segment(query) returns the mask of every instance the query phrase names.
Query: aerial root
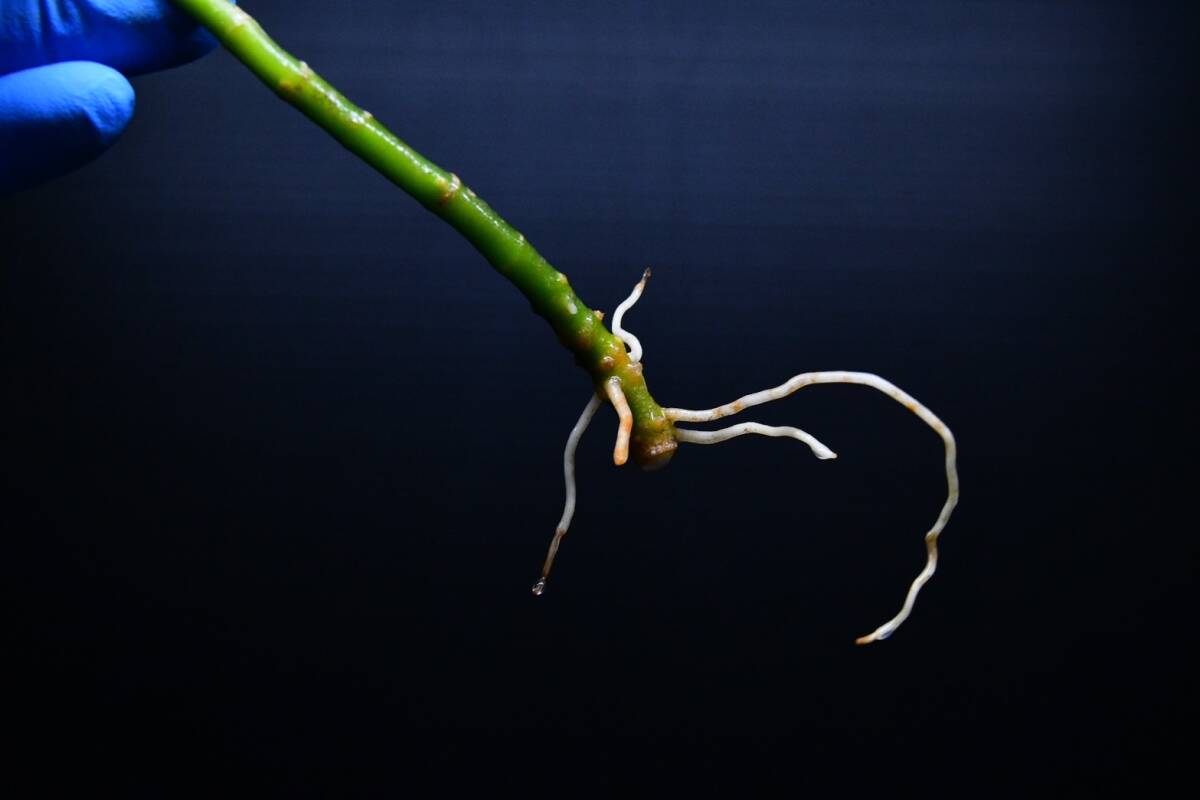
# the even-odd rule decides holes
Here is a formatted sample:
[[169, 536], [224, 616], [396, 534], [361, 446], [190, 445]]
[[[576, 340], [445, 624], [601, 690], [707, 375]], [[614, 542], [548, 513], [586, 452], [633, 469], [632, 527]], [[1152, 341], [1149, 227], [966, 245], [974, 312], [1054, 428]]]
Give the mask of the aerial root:
[[624, 315], [640, 298], [652, 271], [647, 267], [644, 271], [642, 276], [630, 294], [615, 310], [612, 325], [612, 332], [628, 347], [630, 360], [634, 363], [640, 362], [643, 352], [639, 339], [631, 333], [623, 329], [622, 324]]
[[565, 500], [563, 512], [549, 547], [540, 578], [533, 588], [533, 594], [540, 596], [543, 592], [561, 541], [567, 532], [573, 517], [576, 503], [575, 456], [578, 443], [602, 402], [599, 397], [593, 394], [570, 433], [564, 450], [563, 463], [565, 486]]
[[[899, 613], [869, 634], [856, 639], [856, 644], [866, 644], [888, 638], [909, 616], [921, 589], [935, 573], [938, 559], [937, 542], [959, 499], [959, 486], [956, 463], [956, 444], [952, 432], [933, 412], [887, 380], [871, 373], [838, 371], [800, 373], [779, 386], [750, 394], [724, 405], [705, 410], [663, 409], [672, 422], [707, 422], [736, 414], [750, 407], [781, 399], [809, 385], [839, 383], [869, 386], [890, 397], [918, 416], [942, 438], [944, 444], [947, 498], [934, 525], [925, 536], [927, 555], [926, 565], [912, 582]], [[576, 498], [574, 463], [578, 442], [602, 402], [599, 396], [593, 394], [569, 436], [564, 453], [564, 472], [566, 495], [563, 514], [550, 544], [541, 577], [532, 590], [535, 595], [541, 595], [560, 544], [573, 518]], [[837, 458], [835, 453], [807, 432], [788, 426], [768, 426], [751, 422], [713, 431], [701, 431], [676, 427], [677, 441], [701, 444], [714, 444], [747, 434], [793, 438], [805, 443], [819, 459]], [[618, 379], [612, 377], [604, 385], [605, 394], [618, 413], [619, 425], [613, 461], [619, 466], [627, 461], [632, 415]], [[614, 312], [612, 331], [628, 347], [630, 360], [639, 363], [644, 352], [637, 337], [622, 328], [623, 316], [640, 298], [651, 272], [647, 268], [629, 296]]]
[[[565, 492], [564, 510], [548, 549], [541, 576], [532, 588], [532, 593], [538, 597], [544, 592], [547, 580], [561, 542], [568, 530], [573, 517], [576, 503], [575, 454], [579, 441], [602, 403], [601, 397], [593, 393], [570, 434], [565, 447], [563, 461]], [[632, 414], [617, 379], [612, 379], [605, 385], [606, 393], [616, 409], [620, 420], [616, 445], [614, 451], [614, 462], [618, 465], [624, 464], [628, 457], [629, 438], [632, 426]], [[613, 320], [613, 331], [630, 349], [630, 358], [635, 364], [641, 360], [642, 346], [635, 336], [621, 327], [623, 316], [640, 298], [651, 271], [647, 268], [629, 296], [616, 309]]]
[[[619, 379], [614, 377], [607, 380], [604, 386], [606, 394], [618, 414], [619, 424], [613, 457], [615, 465], [620, 466], [627, 462], [629, 442], [633, 424], [632, 413], [623, 392]], [[646, 268], [631, 293], [615, 310], [612, 322], [612, 331], [629, 349], [630, 362], [639, 363], [643, 354], [642, 346], [637, 337], [622, 327], [624, 314], [640, 299], [651, 273], [650, 269]]]
[[856, 639], [855, 644], [862, 645], [888, 638], [909, 616], [914, 605], [917, 596], [920, 590], [933, 575], [936, 569], [938, 555], [936, 543], [941, 530], [931, 530], [926, 536], [927, 560], [926, 565], [911, 584], [900, 613], [895, 617], [869, 634]]
[[824, 460], [837, 458], [836, 454], [813, 436], [798, 428], [787, 426], [768, 426], [752, 422], [748, 422], [713, 431], [702, 431], [691, 429], [676, 428], [676, 441], [703, 444], [714, 444], [747, 434], [757, 434], [770, 437], [787, 437], [794, 438], [807, 444], [818, 458]]
[[[802, 373], [777, 387], [750, 394], [724, 405], [705, 410], [665, 409], [666, 416], [673, 421], [709, 422], [735, 414], [747, 408], [783, 398], [808, 385], [839, 383], [869, 386], [890, 397], [918, 416], [942, 438], [944, 444], [947, 498], [935, 523], [925, 537], [927, 553], [926, 565], [911, 584], [900, 612], [873, 632], [856, 640], [856, 644], [865, 644], [888, 638], [910, 615], [919, 591], [934, 574], [937, 564], [937, 541], [958, 501], [959, 487], [956, 463], [956, 444], [952, 432], [935, 414], [908, 394], [883, 378], [869, 373], [838, 371]], [[770, 429], [752, 422], [747, 424], [710, 432], [694, 431], [676, 428], [679, 440], [709, 444], [747, 433], [761, 433], [765, 435], [790, 436], [806, 441], [818, 456], [822, 457], [813, 443], [821, 444], [797, 429]], [[766, 433], [767, 429], [780, 432]]]
[[619, 418], [619, 425], [613, 453], [613, 460], [615, 465], [620, 466], [628, 461], [629, 444], [633, 423], [633, 417], [632, 412], [624, 395], [619, 379], [614, 377], [607, 380], [604, 385], [606, 394], [617, 413]]

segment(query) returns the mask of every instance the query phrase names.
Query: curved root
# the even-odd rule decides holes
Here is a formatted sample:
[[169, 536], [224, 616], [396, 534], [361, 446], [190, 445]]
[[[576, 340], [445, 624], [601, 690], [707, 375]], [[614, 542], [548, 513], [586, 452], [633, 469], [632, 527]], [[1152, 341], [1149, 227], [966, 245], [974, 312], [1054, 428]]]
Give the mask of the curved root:
[[911, 584], [900, 612], [874, 631], [857, 639], [856, 644], [865, 644], [887, 638], [908, 618], [920, 590], [934, 574], [937, 564], [937, 541], [958, 501], [959, 485], [956, 464], [956, 442], [950, 430], [933, 412], [890, 382], [872, 373], [840, 371], [807, 372], [795, 376], [779, 386], [747, 395], [727, 404], [706, 410], [664, 409], [667, 416], [674, 421], [711, 421], [735, 414], [747, 408], [783, 398], [809, 385], [839, 383], [863, 385], [876, 389], [900, 403], [919, 417], [942, 438], [945, 450], [945, 465], [947, 484], [947, 498], [935, 523], [925, 536], [927, 555], [926, 565]]

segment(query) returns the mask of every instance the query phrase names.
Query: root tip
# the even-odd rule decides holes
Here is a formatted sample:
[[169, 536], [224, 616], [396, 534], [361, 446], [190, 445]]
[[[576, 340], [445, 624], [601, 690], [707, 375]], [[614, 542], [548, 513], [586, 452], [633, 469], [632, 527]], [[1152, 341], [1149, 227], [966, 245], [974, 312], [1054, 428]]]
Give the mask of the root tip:
[[540, 597], [544, 592], [546, 584], [546, 578], [542, 576], [533, 586], [531, 591], [534, 596]]
[[882, 641], [890, 637], [894, 630], [885, 630], [886, 626], [883, 628], [879, 629], [867, 635], [859, 637], [855, 641], [856, 645], [864, 645], [879, 641]]

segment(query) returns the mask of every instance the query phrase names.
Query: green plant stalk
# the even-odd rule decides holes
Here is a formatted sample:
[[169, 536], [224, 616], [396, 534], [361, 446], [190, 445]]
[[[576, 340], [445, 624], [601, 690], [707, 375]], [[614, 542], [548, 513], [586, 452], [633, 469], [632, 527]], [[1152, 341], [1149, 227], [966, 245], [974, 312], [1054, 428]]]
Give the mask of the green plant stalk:
[[647, 388], [640, 364], [630, 361], [624, 344], [603, 325], [602, 314], [587, 307], [573, 291], [566, 276], [550, 265], [525, 238], [454, 175], [436, 166], [399, 139], [370, 114], [351, 102], [303, 63], [282, 49], [244, 10], [226, 0], [172, 0], [177, 5], [210, 31], [228, 50], [283, 99], [305, 114], [351, 151], [461, 233], [505, 277], [529, 299], [534, 311], [550, 323], [562, 344], [573, 353], [578, 364], [588, 372], [600, 397], [604, 399], [603, 382], [617, 377], [634, 417], [630, 454], [644, 469], [665, 465], [677, 447], [673, 426]]

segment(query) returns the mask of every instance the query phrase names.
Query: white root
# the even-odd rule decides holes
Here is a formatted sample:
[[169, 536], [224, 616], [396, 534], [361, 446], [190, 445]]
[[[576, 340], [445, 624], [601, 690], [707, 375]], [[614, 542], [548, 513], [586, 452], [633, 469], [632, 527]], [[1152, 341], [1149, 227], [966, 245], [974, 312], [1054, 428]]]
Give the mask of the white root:
[[[565, 499], [563, 512], [549, 547], [540, 578], [532, 589], [533, 594], [539, 596], [544, 592], [547, 580], [561, 542], [568, 530], [574, 514], [576, 502], [575, 455], [578, 443], [602, 403], [601, 398], [593, 393], [570, 434], [564, 450], [563, 463], [565, 490]], [[621, 329], [623, 314], [639, 300], [651, 271], [647, 268], [627, 299], [618, 306], [614, 314], [613, 331], [630, 349], [630, 359], [636, 363], [640, 360], [642, 349], [640, 343], [634, 335]], [[628, 431], [626, 429], [624, 447], [625, 459], [628, 453]], [[628, 405], [622, 392], [619, 400], [628, 413]], [[621, 450], [621, 435], [619, 427], [616, 451]], [[632, 417], [629, 413], [629, 425], [632, 426]], [[614, 402], [620, 416], [620, 407]], [[614, 451], [614, 461], [619, 456]], [[615, 391], [621, 392], [618, 384]]]
[[714, 444], [747, 434], [757, 434], [770, 437], [791, 437], [803, 442], [809, 446], [818, 459], [826, 460], [837, 458], [836, 454], [813, 436], [798, 428], [787, 426], [768, 426], [752, 422], [748, 422], [713, 431], [702, 431], [690, 429], [676, 428], [676, 441], [700, 444]]
[[642, 345], [636, 336], [622, 328], [623, 315], [640, 299], [651, 273], [650, 268], [646, 268], [641, 278], [635, 286], [630, 295], [615, 310], [612, 322], [612, 332], [628, 347], [630, 360], [634, 363], [639, 363], [643, 353]]
[[747, 408], [783, 398], [808, 385], [838, 383], [864, 385], [874, 388], [895, 400], [918, 416], [942, 438], [945, 450], [945, 466], [947, 485], [947, 498], [935, 523], [926, 535], [927, 562], [924, 568], [912, 582], [900, 612], [873, 632], [856, 640], [857, 644], [865, 644], [887, 638], [908, 618], [920, 590], [934, 574], [937, 564], [937, 541], [958, 501], [959, 485], [956, 464], [956, 444], [952, 432], [935, 414], [908, 394], [883, 378], [870, 373], [839, 371], [801, 373], [777, 387], [750, 394], [724, 405], [704, 410], [664, 409], [668, 418], [677, 421], [711, 421], [735, 414]]
[[[605, 392], [619, 416], [619, 425], [614, 451], [614, 464], [621, 466], [627, 462], [629, 441], [633, 424], [633, 417], [618, 379], [614, 377], [605, 382]], [[615, 310], [612, 322], [612, 332], [628, 347], [630, 361], [636, 364], [640, 362], [643, 351], [642, 346], [637, 337], [622, 327], [623, 316], [640, 298], [651, 273], [650, 269], [646, 267], [642, 276], [629, 295]]]
[[[900, 612], [873, 632], [856, 640], [857, 645], [887, 639], [910, 615], [919, 591], [935, 573], [938, 558], [937, 541], [958, 502], [959, 486], [956, 463], [956, 444], [952, 432], [932, 411], [887, 380], [870, 373], [842, 371], [800, 373], [779, 386], [750, 394], [724, 405], [704, 410], [664, 409], [666, 416], [674, 422], [708, 422], [736, 414], [747, 408], [783, 398], [809, 385], [841, 383], [869, 386], [890, 397], [914, 413], [940, 436], [944, 442], [947, 498], [935, 523], [925, 536], [927, 559], [925, 566], [911, 584]], [[533, 588], [535, 596], [542, 593], [561, 540], [566, 533], [574, 513], [576, 493], [574, 473], [574, 462], [577, 443], [603, 401], [594, 394], [569, 435], [564, 455], [564, 476], [566, 484], [566, 498], [563, 515], [550, 545], [541, 578]], [[713, 431], [676, 428], [676, 438], [680, 443], [714, 444], [747, 434], [792, 438], [805, 442], [819, 459], [836, 459], [836, 454], [807, 432], [788, 426], [768, 426], [751, 422]], [[619, 466], [627, 461], [632, 415], [618, 379], [612, 378], [604, 384], [605, 394], [616, 410], [620, 419], [613, 461]], [[628, 347], [630, 360], [639, 363], [644, 352], [638, 338], [622, 327], [624, 314], [640, 299], [651, 271], [647, 268], [631, 293], [615, 310], [612, 325], [613, 333]]]
[[570, 525], [574, 514], [576, 502], [575, 455], [578, 443], [602, 402], [598, 396], [593, 393], [568, 437], [563, 456], [563, 464], [565, 487], [565, 500], [563, 512], [549, 547], [542, 571], [541, 577], [531, 590], [535, 596], [542, 594], [560, 544]]

